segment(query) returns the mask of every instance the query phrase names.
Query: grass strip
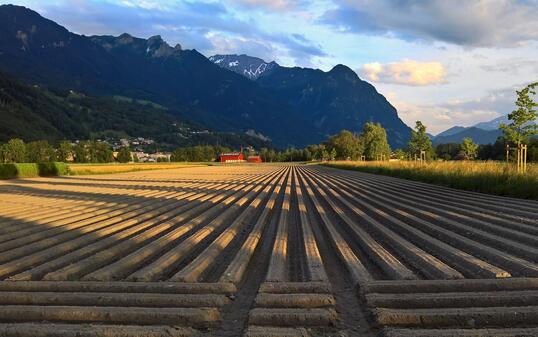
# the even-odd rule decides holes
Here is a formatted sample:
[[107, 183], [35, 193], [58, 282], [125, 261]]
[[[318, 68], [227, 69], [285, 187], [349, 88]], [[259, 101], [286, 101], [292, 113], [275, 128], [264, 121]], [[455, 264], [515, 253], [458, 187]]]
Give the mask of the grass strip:
[[329, 167], [370, 173], [395, 177], [439, 185], [463, 190], [518, 198], [538, 200], [538, 165], [528, 165], [527, 173], [517, 173], [514, 165], [496, 162], [460, 161], [422, 163], [405, 161], [393, 162], [364, 162], [342, 161], [321, 164]]
[[58, 162], [52, 162], [48, 163], [10, 163], [0, 164], [0, 179], [28, 178], [42, 176], [54, 176], [65, 175], [69, 173], [69, 168], [66, 163]]

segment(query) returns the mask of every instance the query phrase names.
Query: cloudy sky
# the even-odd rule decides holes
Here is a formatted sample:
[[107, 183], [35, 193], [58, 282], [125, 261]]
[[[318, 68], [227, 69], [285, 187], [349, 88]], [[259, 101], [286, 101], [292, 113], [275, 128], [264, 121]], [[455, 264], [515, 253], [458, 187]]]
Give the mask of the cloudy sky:
[[395, 105], [404, 121], [411, 126], [418, 119], [422, 120], [434, 134], [456, 125], [468, 126], [480, 121], [486, 121], [513, 111], [514, 90], [538, 79], [538, 0], [309, 0], [229, 0], [225, 1], [161, 0], [25, 0], [13, 2], [31, 8], [75, 32], [88, 35], [99, 34], [119, 35], [124, 32], [141, 37], [160, 35], [171, 44], [179, 43], [185, 48], [198, 50], [208, 56], [218, 53], [244, 53], [288, 66], [313, 67], [328, 70], [340, 63], [347, 65], [356, 71], [361, 78], [370, 82]]

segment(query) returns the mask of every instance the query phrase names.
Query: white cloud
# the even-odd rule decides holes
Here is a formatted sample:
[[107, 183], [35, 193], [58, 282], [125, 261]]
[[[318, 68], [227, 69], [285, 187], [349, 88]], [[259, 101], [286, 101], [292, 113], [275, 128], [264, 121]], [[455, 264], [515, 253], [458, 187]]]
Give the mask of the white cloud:
[[498, 60], [491, 62], [484, 62], [480, 67], [482, 70], [490, 72], [497, 72], [510, 73], [514, 75], [517, 75], [521, 73], [526, 73], [535, 74], [538, 78], [538, 62], [536, 59], [517, 57], [507, 58]]
[[456, 125], [461, 126], [471, 126], [479, 122], [489, 121], [502, 115], [506, 115], [514, 109], [514, 103], [516, 95], [514, 91], [524, 86], [523, 84], [518, 86], [496, 90], [490, 92], [485, 96], [477, 99], [469, 100], [450, 100], [445, 102], [425, 104], [419, 104], [403, 101], [399, 101], [396, 96], [392, 103], [397, 108], [399, 116], [409, 125], [414, 125], [415, 121], [420, 120], [428, 127], [428, 133], [436, 134]]
[[528, 41], [538, 40], [538, 0], [431, 0], [427, 1], [405, 0], [333, 0], [340, 7], [328, 11], [323, 17], [321, 21], [338, 29], [360, 33], [390, 36], [410, 40], [416, 39], [428, 41], [441, 41], [468, 46], [512, 47], [521, 45]]
[[160, 2], [156, 1], [138, 0], [140, 1], [125, 0], [122, 0], [117, 4], [122, 5], [127, 7], [136, 8], [148, 9], [167, 10], [168, 8], [169, 7]]
[[439, 62], [421, 62], [409, 59], [405, 59], [399, 62], [395, 62], [384, 64], [377, 62], [364, 64], [359, 70], [359, 74], [374, 82], [388, 83], [418, 86], [423, 86], [435, 84], [441, 84], [446, 83], [446, 71], [444, 66]]
[[212, 49], [208, 53], [212, 55], [215, 54], [241, 54], [254, 55], [263, 59], [271, 61], [278, 59], [279, 51], [278, 47], [266, 41], [252, 38], [247, 38], [239, 36], [228, 36], [218, 32], [210, 31], [204, 35], [212, 45]]
[[499, 112], [494, 110], [470, 109], [465, 109], [464, 107], [455, 105], [442, 105], [414, 104], [406, 102], [393, 102], [398, 111], [399, 115], [406, 124], [412, 126], [418, 120], [422, 121], [427, 127], [427, 131], [433, 134], [437, 134], [455, 125], [462, 126], [470, 126], [480, 122], [488, 121], [500, 116]]
[[299, 6], [302, 1], [296, 0], [232, 0], [231, 2], [247, 7], [252, 8], [268, 9], [269, 10], [283, 11], [295, 8]]

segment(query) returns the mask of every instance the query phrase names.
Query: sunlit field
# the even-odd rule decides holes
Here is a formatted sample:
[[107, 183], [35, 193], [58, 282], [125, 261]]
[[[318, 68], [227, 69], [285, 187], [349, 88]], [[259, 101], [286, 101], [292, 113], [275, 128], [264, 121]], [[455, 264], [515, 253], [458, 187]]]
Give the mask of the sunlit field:
[[436, 184], [466, 190], [499, 195], [533, 199], [538, 199], [538, 164], [528, 164], [526, 174], [518, 173], [514, 164], [490, 161], [485, 162], [479, 161], [438, 161], [422, 163], [411, 161], [371, 162], [337, 161], [326, 164], [328, 166], [371, 173], [380, 174]]
[[0, 301], [0, 336], [43, 337], [47, 336], [188, 337], [353, 337], [487, 336], [481, 332], [493, 329], [492, 336], [527, 336], [536, 336], [538, 317], [537, 277], [538, 209], [536, 201], [491, 196], [390, 177], [313, 165], [285, 164], [200, 166], [180, 164], [157, 164], [182, 168], [92, 176], [41, 177], [0, 181]]
[[136, 163], [116, 164], [112, 163], [104, 164], [69, 164], [69, 174], [74, 175], [106, 174], [113, 173], [132, 172], [150, 170], [173, 169], [188, 167], [206, 166], [209, 164], [203, 163]]

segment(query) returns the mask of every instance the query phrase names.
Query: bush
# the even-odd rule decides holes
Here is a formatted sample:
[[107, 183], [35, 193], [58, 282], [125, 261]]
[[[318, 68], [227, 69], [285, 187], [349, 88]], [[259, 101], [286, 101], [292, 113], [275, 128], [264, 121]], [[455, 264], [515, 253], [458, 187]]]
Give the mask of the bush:
[[37, 164], [33, 163], [16, 163], [0, 164], [0, 179], [28, 178], [32, 177], [43, 176], [52, 176], [65, 175], [69, 173], [69, 170], [67, 164], [58, 162], [54, 162], [50, 163], [41, 163]]
[[118, 153], [117, 158], [120, 163], [127, 163], [132, 161], [132, 156], [130, 151], [129, 148], [123, 147], [125, 148], [120, 149], [120, 150]]
[[38, 168], [39, 176], [55, 176], [66, 175], [70, 172], [69, 171], [67, 164], [62, 162], [52, 162], [48, 163], [41, 163], [37, 164]]
[[11, 163], [7, 164], [0, 164], [0, 178], [5, 179], [19, 178], [36, 177], [38, 176], [38, 168], [36, 164], [30, 163]]
[[16, 164], [0, 164], [0, 179], [9, 179], [16, 178], [17, 176], [17, 169]]

